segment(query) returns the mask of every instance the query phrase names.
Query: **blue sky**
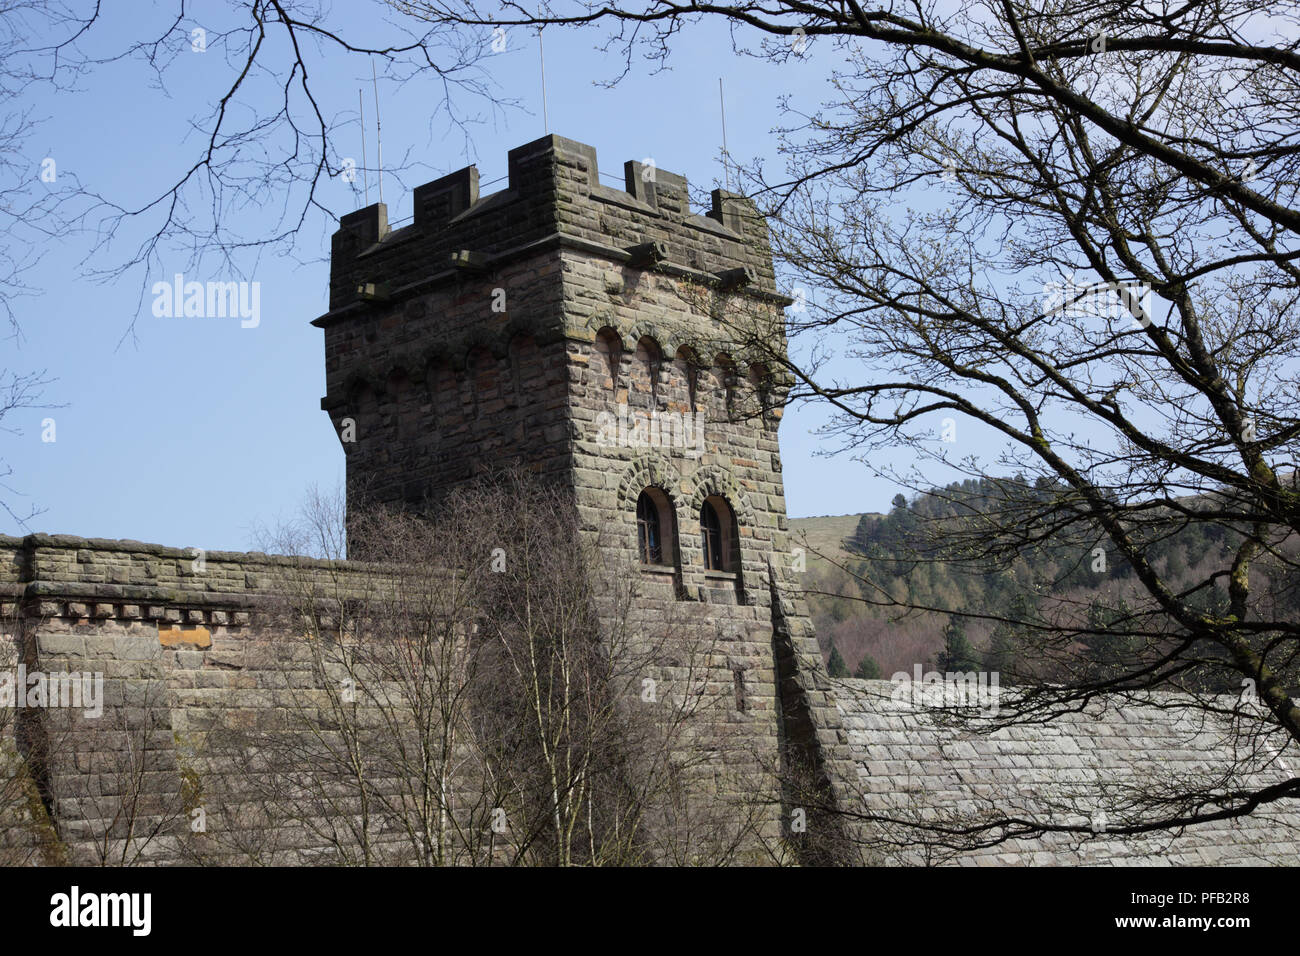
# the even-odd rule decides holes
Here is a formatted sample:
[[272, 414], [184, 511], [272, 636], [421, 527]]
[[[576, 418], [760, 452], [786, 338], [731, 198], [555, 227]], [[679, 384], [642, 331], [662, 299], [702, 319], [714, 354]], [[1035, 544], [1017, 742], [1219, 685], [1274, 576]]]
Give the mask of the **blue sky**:
[[[85, 277], [88, 236], [50, 246], [27, 281], [42, 292], [16, 303], [23, 338], [3, 343], [5, 368], [46, 371], [53, 380], [44, 397], [64, 407], [20, 412], [11, 422], [22, 434], [0, 434], [13, 488], [45, 511], [30, 522], [30, 530], [235, 550], [251, 547], [256, 529], [292, 515], [311, 484], [334, 487], [342, 478], [343, 455], [318, 401], [324, 389], [322, 332], [308, 323], [326, 309], [330, 223], [320, 216], [305, 227], [292, 254], [265, 256], [246, 264], [246, 276], [261, 283], [261, 323], [244, 329], [236, 319], [155, 318], [141, 287], [186, 270], [184, 249], [164, 250], [161, 265], [101, 283]], [[824, 54], [781, 66], [734, 55], [724, 32], [706, 28], [681, 35], [668, 72], [652, 75], [644, 64], [612, 90], [595, 84], [618, 73], [618, 62], [594, 49], [597, 35], [549, 30], [545, 38], [550, 131], [596, 146], [603, 171], [620, 176], [624, 160], [652, 157], [660, 168], [686, 175], [698, 187], [721, 184], [718, 78], [725, 81], [728, 146], [738, 159], [772, 155], [770, 130], [779, 122], [778, 98], [788, 93], [810, 108], [823, 98], [829, 65]], [[75, 93], [41, 94], [32, 104], [45, 121], [28, 146], [35, 178], [41, 158], [54, 157], [60, 173], [126, 205], [141, 201], [193, 160], [201, 138], [188, 124], [203, 120], [231, 69], [218, 49], [178, 57], [166, 76], [166, 92], [149, 87], [150, 73], [137, 61], [99, 67]], [[380, 84], [385, 159], [391, 164], [403, 156], [426, 166], [384, 186], [391, 221], [410, 217], [413, 186], [476, 160], [484, 184], [504, 175], [507, 150], [543, 135], [536, 36], [512, 30], [505, 50], [486, 64], [502, 95], [518, 99], [523, 107], [496, 114], [466, 97], [463, 107], [489, 119], [470, 129], [474, 157], [467, 157], [465, 140], [430, 124], [431, 104], [442, 94], [428, 83]], [[790, 411], [781, 431], [788, 509], [793, 516], [883, 510], [899, 489], [846, 456], [818, 457], [828, 446], [812, 432], [822, 419], [815, 408]], [[373, 99], [366, 60], [338, 58], [314, 78], [328, 114], [355, 110], [358, 86], [364, 89], [373, 165]], [[117, 12], [95, 36], [96, 49], [112, 49], [135, 39], [141, 27]], [[239, 209], [240, 233], [255, 237], [275, 228], [274, 208]], [[356, 207], [350, 186], [334, 180], [327, 198], [342, 212]], [[341, 30], [366, 30], [364, 3], [334, 18]], [[213, 262], [185, 277], [203, 281], [239, 278]], [[101, 268], [130, 247], [122, 244], [88, 262]], [[44, 418], [55, 419], [55, 442], [42, 441]], [[18, 534], [26, 530], [5, 517], [0, 532]]]

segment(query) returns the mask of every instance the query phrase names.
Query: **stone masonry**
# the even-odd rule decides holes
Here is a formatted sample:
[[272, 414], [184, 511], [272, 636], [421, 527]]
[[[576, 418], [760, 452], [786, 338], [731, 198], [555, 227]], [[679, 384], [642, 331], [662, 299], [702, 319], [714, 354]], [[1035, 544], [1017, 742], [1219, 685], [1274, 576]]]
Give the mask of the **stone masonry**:
[[[637, 611], [647, 627], [671, 619], [684, 635], [713, 635], [723, 650], [710, 656], [708, 688], [735, 696], [735, 707], [718, 728], [717, 767], [742, 791], [764, 762], [793, 753], [824, 799], [832, 801], [830, 762], [848, 757], [809, 620], [790, 588], [790, 546], [778, 443], [780, 383], [761, 362], [736, 353], [723, 334], [718, 311], [741, 310], [783, 348], [783, 306], [790, 301], [777, 292], [765, 223], [745, 198], [715, 189], [707, 216], [691, 212], [686, 178], [632, 161], [624, 164], [625, 191], [602, 185], [593, 148], [553, 135], [510, 151], [508, 186], [482, 197], [473, 166], [417, 188], [413, 224], [390, 232], [385, 207], [377, 204], [345, 217], [333, 243], [330, 311], [315, 322], [326, 331], [327, 409], [346, 453], [349, 499], [418, 505], [479, 474], [518, 462], [571, 488], [584, 527], [614, 566], [633, 568], [641, 586]], [[666, 557], [660, 565], [641, 564], [637, 551], [636, 500], [647, 490], [660, 502]], [[730, 559], [725, 570], [705, 567], [700, 510], [708, 498], [730, 519], [722, 532]], [[764, 833], [776, 839], [785, 819], [774, 807]], [[660, 677], [682, 676], [670, 665]]]
[[[625, 192], [601, 185], [594, 149], [550, 135], [510, 152], [508, 188], [480, 198], [475, 168], [466, 169], [416, 189], [414, 223], [390, 232], [382, 204], [346, 216], [333, 240], [330, 310], [314, 322], [325, 332], [328, 411], [346, 454], [349, 499], [434, 507], [440, 493], [500, 467], [520, 464], [570, 489], [582, 526], [612, 566], [633, 568], [639, 590], [634, 623], [675, 629], [682, 652], [664, 656], [653, 676], [670, 686], [688, 673], [726, 706], [691, 734], [709, 756], [687, 782], [710, 798], [750, 800], [781, 762], [800, 771], [800, 791], [772, 792], [755, 827], [762, 844], [775, 847], [791, 835], [792, 800], [833, 804], [848, 751], [809, 620], [790, 584], [789, 545], [777, 437], [779, 384], [766, 368], [726, 348], [715, 310], [741, 307], [765, 319], [780, 342], [783, 297], [776, 292], [765, 226], [745, 199], [715, 190], [709, 216], [691, 213], [684, 177], [627, 163]], [[188, 859], [187, 824], [215, 783], [198, 774], [191, 738], [222, 722], [255, 730], [283, 725], [294, 687], [314, 680], [308, 667], [287, 666], [281, 641], [284, 570], [312, 563], [262, 555], [206, 554], [146, 544], [37, 535], [3, 541], [9, 641], [31, 669], [103, 673], [108, 718], [94, 724], [20, 708], [7, 724], [17, 771], [27, 766], [22, 830], [28, 856], [88, 862], [174, 862]], [[636, 504], [643, 490], [656, 495], [663, 538], [663, 563], [642, 564], [637, 557]], [[721, 514], [723, 566], [706, 568], [700, 512], [706, 500]], [[282, 861], [311, 859], [313, 835], [305, 831], [280, 834], [266, 858]], [[829, 819], [792, 843], [800, 859], [831, 861]], [[709, 645], [704, 662], [687, 662], [688, 646]], [[321, 575], [363, 573], [357, 568], [320, 566]]]
[[[632, 576], [634, 633], [667, 627], [673, 641], [651, 675], [669, 685], [689, 677], [725, 703], [691, 734], [708, 759], [693, 765], [687, 784], [707, 800], [760, 807], [746, 862], [780, 857], [813, 864], [862, 860], [846, 850], [841, 810], [889, 811], [933, 798], [935, 807], [1014, 791], [1022, 780], [995, 767], [1004, 752], [1047, 779], [1067, 775], [1086, 787], [1110, 764], [1104, 751], [1128, 749], [1123, 765], [1158, 762], [1174, 731], [1132, 739], [1115, 723], [1092, 743], [1097, 757], [1078, 767], [1088, 728], [1030, 728], [1004, 742], [970, 742], [917, 713], [880, 704], [881, 687], [829, 680], [795, 579], [778, 441], [783, 381], [762, 360], [728, 341], [721, 318], [742, 315], [773, 352], [784, 348], [783, 314], [765, 224], [745, 198], [715, 189], [707, 215], [692, 213], [684, 177], [629, 161], [622, 190], [602, 185], [594, 149], [554, 135], [510, 151], [508, 186], [482, 197], [473, 166], [416, 188], [414, 222], [392, 231], [382, 203], [345, 215], [333, 239], [329, 311], [313, 322], [324, 331], [327, 411], [345, 453], [349, 507], [370, 501], [433, 511], [447, 491], [503, 468], [520, 465], [564, 488], [603, 564]], [[219, 726], [273, 734], [285, 727], [303, 693], [322, 695], [321, 673], [285, 640], [302, 622], [285, 616], [287, 582], [323, 581], [362, 591], [375, 573], [364, 565], [47, 535], [0, 539], [0, 668], [103, 674], [103, 716], [91, 722], [76, 710], [0, 709], [0, 863], [330, 862], [331, 830], [346, 829], [360, 809], [341, 797], [322, 815], [290, 826], [264, 796], [334, 798], [273, 785], [293, 771], [266, 753], [226, 753], [223, 764], [200, 756], [196, 742]], [[193, 822], [219, 795], [225, 841], [195, 839]], [[1012, 847], [973, 862], [1043, 862], [1060, 848]], [[1232, 861], [1291, 859], [1297, 847], [1288, 837]], [[1192, 735], [1188, 763], [1219, 744]], [[886, 853], [877, 862], [947, 862]], [[651, 501], [653, 518], [638, 520], [638, 502]], [[698, 645], [709, 647], [702, 661], [687, 661]], [[1134, 850], [1145, 863], [1159, 851]]]

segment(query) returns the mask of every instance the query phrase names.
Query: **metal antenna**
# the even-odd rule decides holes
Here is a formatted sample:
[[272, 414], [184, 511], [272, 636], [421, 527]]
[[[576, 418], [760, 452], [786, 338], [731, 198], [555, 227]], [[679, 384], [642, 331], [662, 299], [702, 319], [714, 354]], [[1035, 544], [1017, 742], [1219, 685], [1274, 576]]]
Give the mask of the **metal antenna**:
[[541, 88], [543, 105], [544, 123], [544, 133], [549, 133], [549, 121], [547, 105], [546, 81], [545, 72], [544, 49], [542, 35], [543, 29], [539, 26], [539, 53], [541, 72]]
[[372, 58], [372, 81], [376, 106], [377, 146], [377, 169], [379, 202], [383, 204], [382, 181], [382, 139], [379, 106], [379, 100], [377, 90], [377, 80], [374, 63]]
[[724, 176], [725, 189], [730, 192], [729, 172], [725, 117], [725, 99], [723, 91], [723, 81], [720, 76], [719, 81], [723, 154]]
[[363, 183], [365, 199], [365, 205], [369, 207], [368, 188], [368, 175], [366, 155], [366, 141], [364, 125], [364, 118], [363, 97], [361, 88], [358, 88], [359, 110], [360, 115], [361, 131], [362, 171]]

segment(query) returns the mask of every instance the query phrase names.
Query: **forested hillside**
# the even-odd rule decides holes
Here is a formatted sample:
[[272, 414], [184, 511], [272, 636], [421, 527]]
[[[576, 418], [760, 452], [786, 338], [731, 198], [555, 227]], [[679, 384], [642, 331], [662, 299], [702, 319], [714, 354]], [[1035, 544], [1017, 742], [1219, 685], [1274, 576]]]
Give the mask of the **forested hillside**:
[[[985, 544], [1013, 525], [1023, 534], [1029, 514], [1043, 520], [1034, 505], [1059, 495], [1061, 489], [1014, 480], [967, 480], [909, 498], [897, 495], [888, 514], [792, 519], [793, 532], [808, 552], [804, 584], [824, 655], [834, 670], [867, 677], [950, 663], [1001, 671], [1004, 682], [1012, 682], [1014, 673], [1038, 662], [1024, 660], [1023, 629], [987, 616], [1022, 621], [1068, 609], [1099, 630], [1126, 617], [1130, 606], [1145, 598], [1131, 568], [1094, 535], [1090, 536], [1067, 520], [1028, 537], [1034, 544], [1015, 555], [992, 561]], [[1198, 603], [1211, 612], [1225, 603], [1226, 574], [1241, 533], [1229, 525], [1197, 521], [1168, 524], [1143, 542], [1147, 557], [1181, 589], [1194, 590]], [[1266, 591], [1269, 601], [1296, 608], [1294, 573], [1288, 568], [1263, 565], [1252, 573], [1252, 580]], [[1103, 663], [1109, 652], [1106, 640], [1095, 636], [1080, 641], [1075, 652]], [[925, 610], [881, 606], [891, 600]]]

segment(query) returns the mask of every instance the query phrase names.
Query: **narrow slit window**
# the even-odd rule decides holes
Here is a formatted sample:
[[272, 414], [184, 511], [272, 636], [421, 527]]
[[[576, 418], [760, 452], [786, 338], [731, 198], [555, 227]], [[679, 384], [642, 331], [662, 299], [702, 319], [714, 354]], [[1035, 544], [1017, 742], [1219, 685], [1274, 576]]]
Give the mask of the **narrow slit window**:
[[721, 521], [713, 504], [706, 500], [701, 507], [701, 529], [705, 567], [709, 570], [720, 571], [725, 569]]
[[736, 707], [737, 710], [743, 712], [747, 710], [747, 701], [743, 670], [738, 667], [733, 670], [733, 688]]
[[664, 564], [660, 527], [660, 518], [655, 502], [647, 492], [641, 492], [637, 502], [637, 519], [638, 543], [641, 562], [647, 564]]

